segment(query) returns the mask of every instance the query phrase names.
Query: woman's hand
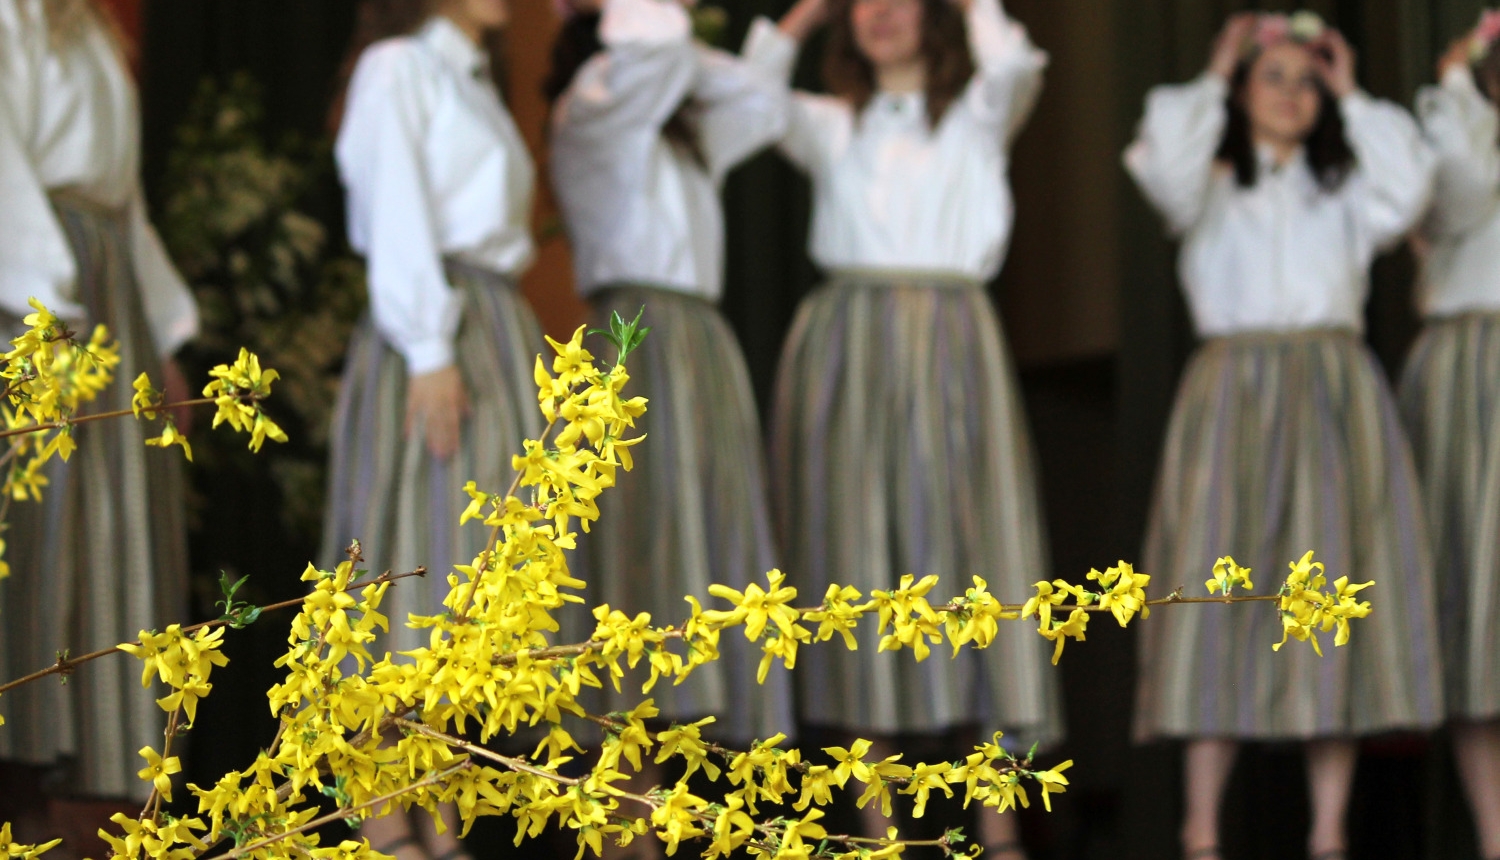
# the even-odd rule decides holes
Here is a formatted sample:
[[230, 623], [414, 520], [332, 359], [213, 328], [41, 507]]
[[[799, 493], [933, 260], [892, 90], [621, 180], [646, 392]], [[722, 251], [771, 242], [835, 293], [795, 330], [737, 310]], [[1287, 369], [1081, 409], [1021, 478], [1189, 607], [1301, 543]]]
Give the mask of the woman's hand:
[[827, 0], [800, 0], [783, 16], [779, 23], [779, 28], [786, 36], [800, 43], [805, 41], [816, 29], [826, 23], [827, 13]]
[[[166, 403], [179, 403], [192, 399], [192, 393], [180, 366], [174, 358], [166, 358], [162, 360], [163, 398]], [[170, 411], [173, 421], [178, 430], [185, 435], [191, 432], [193, 425], [193, 407], [179, 407]]]
[[1249, 40], [1258, 24], [1258, 14], [1251, 12], [1242, 12], [1229, 17], [1216, 39], [1208, 67], [1208, 71], [1226, 81], [1231, 79], [1240, 60], [1245, 43]]
[[1436, 70], [1437, 79], [1440, 83], [1452, 69], [1468, 70], [1470, 63], [1470, 56], [1471, 46], [1476, 36], [1476, 32], [1472, 31], [1452, 42], [1438, 61]]
[[1329, 29], [1318, 47], [1322, 47], [1323, 51], [1315, 51], [1315, 60], [1318, 71], [1329, 91], [1336, 97], [1341, 99], [1357, 91], [1357, 82], [1355, 76], [1355, 52], [1338, 30]]
[[429, 451], [436, 459], [447, 460], [457, 451], [463, 422], [470, 412], [469, 399], [460, 372], [456, 366], [451, 365], [432, 372], [412, 377], [408, 382], [405, 424], [405, 434], [408, 439], [415, 433], [421, 433]]

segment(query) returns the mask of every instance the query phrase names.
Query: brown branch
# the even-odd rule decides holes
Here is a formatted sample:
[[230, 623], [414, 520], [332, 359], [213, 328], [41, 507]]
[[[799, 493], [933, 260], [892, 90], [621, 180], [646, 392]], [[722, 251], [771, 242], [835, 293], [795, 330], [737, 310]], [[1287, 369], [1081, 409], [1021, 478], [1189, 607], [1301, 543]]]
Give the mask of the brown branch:
[[[101, 413], [97, 413], [50, 422], [0, 431], [0, 439], [21, 435], [32, 434], [97, 421], [131, 416], [135, 414], [134, 408]], [[213, 398], [199, 398], [170, 404], [154, 405], [143, 411], [160, 412], [215, 403]]]
[[473, 766], [471, 761], [466, 758], [454, 766], [439, 772], [433, 773], [414, 783], [356, 806], [337, 810], [292, 829], [244, 846], [220, 856], [219, 860], [236, 860], [271, 845], [320, 826], [346, 819], [366, 810], [378, 807], [412, 792], [440, 783], [460, 772]]
[[[69, 675], [80, 666], [115, 653], [126, 653], [120, 644], [85, 654], [77, 658], [60, 657], [54, 665], [0, 685], [0, 694], [55, 674]], [[419, 567], [414, 571], [394, 576], [388, 572], [372, 579], [350, 584], [344, 591], [353, 591], [370, 585], [396, 581], [415, 576], [425, 576], [428, 571], [425, 567]], [[189, 634], [202, 629], [228, 625], [230, 621], [220, 618], [182, 628], [182, 633]], [[305, 598], [297, 598], [259, 607], [262, 613], [298, 606], [304, 603]]]

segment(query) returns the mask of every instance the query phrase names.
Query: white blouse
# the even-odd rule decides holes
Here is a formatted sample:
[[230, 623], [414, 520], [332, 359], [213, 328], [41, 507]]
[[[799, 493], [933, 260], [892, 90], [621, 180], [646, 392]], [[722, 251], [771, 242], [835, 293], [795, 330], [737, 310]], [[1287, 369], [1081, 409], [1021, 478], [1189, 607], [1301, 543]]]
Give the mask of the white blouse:
[[1427, 138], [1438, 157], [1432, 205], [1422, 231], [1431, 243], [1416, 296], [1419, 310], [1428, 317], [1444, 317], [1475, 310], [1500, 311], [1500, 113], [1477, 89], [1467, 69], [1455, 69], [1446, 74], [1440, 87], [1426, 88], [1418, 96], [1418, 109]]
[[1262, 152], [1256, 184], [1248, 189], [1239, 187], [1230, 168], [1214, 160], [1227, 122], [1227, 82], [1208, 73], [1192, 84], [1156, 87], [1150, 94], [1137, 139], [1124, 155], [1125, 166], [1183, 243], [1179, 256], [1179, 275], [1200, 337], [1259, 331], [1286, 331], [1330, 327], [1361, 330], [1368, 289], [1368, 269], [1378, 252], [1400, 239], [1420, 217], [1429, 195], [1432, 161], [1413, 119], [1403, 109], [1356, 91], [1338, 103], [1358, 163], [1337, 191], [1323, 191], [1301, 153], [1280, 168]]
[[97, 20], [87, 20], [78, 36], [56, 49], [49, 38], [46, 0], [0, 0], [0, 310], [19, 316], [31, 313], [27, 300], [33, 296], [86, 334], [91, 321], [76, 299], [77, 266], [68, 239], [49, 202], [49, 193], [65, 189], [107, 208], [122, 210], [126, 214], [133, 265], [147, 319], [158, 353], [169, 356], [199, 331], [196, 301], [170, 261], [147, 217], [139, 176], [140, 138], [137, 97], [117, 45]]
[[[935, 272], [988, 281], [1000, 271], [1013, 225], [1013, 201], [1008, 183], [1009, 145], [1033, 108], [1048, 58], [1031, 44], [1023, 27], [1007, 17], [998, 0], [972, 0], [967, 16], [967, 32], [977, 70], [935, 129], [929, 127], [924, 94], [877, 93], [860, 114], [843, 98], [799, 93], [792, 99], [789, 129], [780, 149], [812, 177], [814, 192], [810, 250], [815, 261], [825, 269], [872, 269]], [[746, 56], [781, 81], [790, 81], [798, 45], [767, 20], [758, 19], [746, 44]]]
[[452, 364], [463, 300], [446, 279], [443, 262], [446, 256], [501, 274], [520, 274], [535, 255], [528, 223], [534, 189], [534, 167], [521, 135], [491, 82], [486, 54], [446, 17], [434, 16], [415, 35], [378, 42], [363, 53], [352, 77], [335, 153], [347, 196], [350, 242], [367, 259], [369, 293], [374, 325], [385, 340], [404, 356], [410, 375], [424, 374]]
[[[651, 284], [717, 301], [722, 292], [724, 257], [723, 215], [719, 194], [724, 176], [737, 164], [781, 137], [785, 127], [785, 89], [731, 55], [694, 43], [688, 14], [677, 0], [606, 0], [598, 28], [604, 49], [583, 65], [555, 108], [552, 126], [551, 172], [570, 236], [578, 291], [586, 295], [613, 283]], [[662, 128], [686, 100], [690, 106], [685, 117], [696, 138], [702, 162], [662, 136]]]

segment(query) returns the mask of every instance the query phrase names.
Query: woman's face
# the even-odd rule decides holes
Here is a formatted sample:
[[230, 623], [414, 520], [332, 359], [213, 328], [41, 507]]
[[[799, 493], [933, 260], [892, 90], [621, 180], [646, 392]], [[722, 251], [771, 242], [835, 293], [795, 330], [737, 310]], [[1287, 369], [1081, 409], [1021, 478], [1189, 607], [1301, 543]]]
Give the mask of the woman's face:
[[923, 0], [853, 0], [850, 14], [854, 40], [861, 54], [876, 68], [908, 64], [920, 58], [923, 23]]
[[1252, 135], [1256, 140], [1283, 145], [1296, 145], [1306, 140], [1318, 121], [1321, 104], [1319, 76], [1312, 53], [1308, 48], [1288, 41], [1268, 48], [1255, 59], [1250, 70], [1244, 96], [1244, 106], [1250, 120]]
[[504, 28], [510, 21], [509, 0], [443, 0], [438, 7], [439, 12], [452, 19], [466, 30], [482, 32]]

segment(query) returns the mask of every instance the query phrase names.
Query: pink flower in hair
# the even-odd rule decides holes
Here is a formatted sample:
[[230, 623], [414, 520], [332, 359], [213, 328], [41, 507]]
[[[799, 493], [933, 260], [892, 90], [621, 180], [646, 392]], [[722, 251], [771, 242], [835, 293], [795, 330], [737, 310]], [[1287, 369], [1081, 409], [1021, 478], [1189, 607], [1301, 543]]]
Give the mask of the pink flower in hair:
[[1258, 16], [1257, 25], [1245, 49], [1246, 54], [1262, 51], [1287, 41], [1305, 45], [1317, 42], [1324, 37], [1327, 28], [1322, 18], [1314, 12], [1303, 10], [1289, 15], [1278, 13], [1267, 13]]
[[1482, 13], [1471, 40], [1470, 51], [1471, 62], [1476, 63], [1482, 62], [1489, 54], [1496, 41], [1500, 39], [1500, 10], [1488, 10]]
[[576, 9], [570, 0], [552, 0], [552, 4], [558, 17], [565, 20], [571, 17], [576, 13]]

